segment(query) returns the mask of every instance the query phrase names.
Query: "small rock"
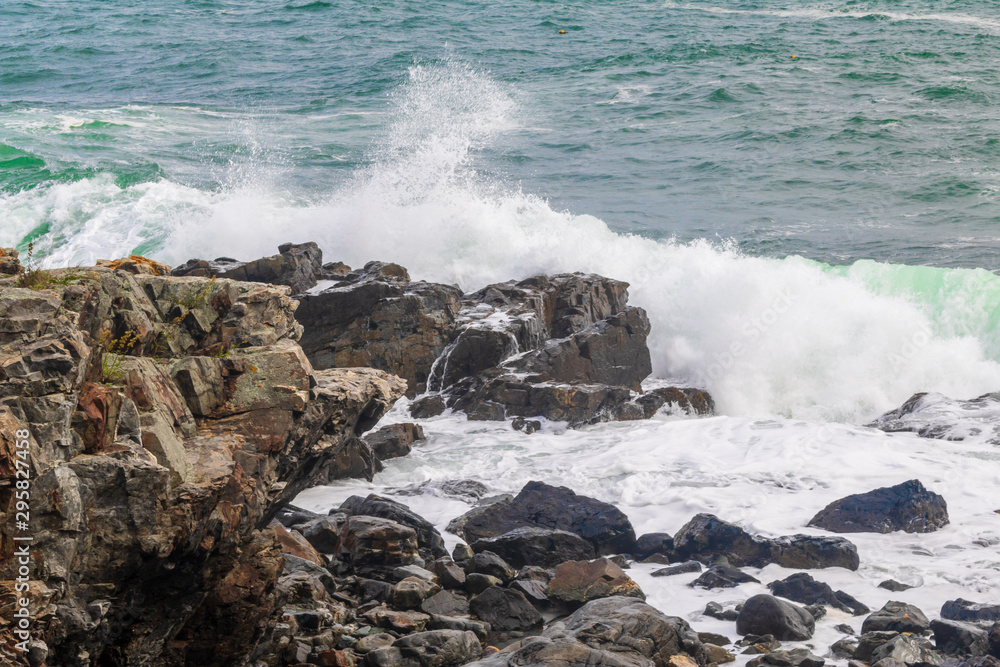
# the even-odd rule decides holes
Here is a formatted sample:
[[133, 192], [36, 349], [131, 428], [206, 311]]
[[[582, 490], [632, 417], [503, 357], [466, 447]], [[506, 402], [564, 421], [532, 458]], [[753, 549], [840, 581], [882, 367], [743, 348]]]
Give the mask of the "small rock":
[[900, 634], [874, 650], [871, 658], [873, 666], [886, 659], [893, 659], [908, 665], [918, 665], [922, 667], [943, 665], [944, 658], [934, 650], [933, 645], [925, 639], [910, 634]]
[[356, 653], [363, 654], [374, 650], [392, 645], [396, 638], [393, 635], [385, 633], [378, 633], [376, 634], [371, 634], [358, 640], [353, 649]]
[[394, 585], [392, 599], [393, 606], [399, 609], [413, 609], [421, 606], [424, 601], [439, 592], [441, 588], [436, 584], [417, 577], [408, 577]]
[[380, 460], [385, 460], [405, 456], [410, 453], [414, 443], [426, 440], [422, 427], [412, 423], [399, 423], [382, 427], [376, 431], [366, 434], [363, 438], [369, 445]]
[[713, 602], [709, 602], [706, 607], [703, 613], [706, 616], [726, 621], [736, 621], [739, 616], [739, 611], [732, 609], [724, 609], [719, 603]]
[[710, 568], [688, 585], [695, 587], [707, 589], [728, 588], [736, 587], [743, 583], [748, 583], [752, 582], [759, 583], [759, 580], [747, 574], [736, 568], [723, 565], [715, 565]]
[[644, 600], [645, 596], [637, 584], [619, 567], [605, 558], [590, 561], [569, 561], [561, 564], [555, 569], [555, 574], [549, 584], [548, 594], [550, 598], [566, 603], [581, 604], [600, 598], [618, 596], [631, 597]]
[[866, 618], [862, 626], [862, 633], [866, 633], [878, 631], [903, 632], [918, 634], [923, 634], [929, 631], [930, 623], [922, 611], [916, 607], [902, 602], [890, 601], [882, 608]]
[[785, 579], [769, 583], [768, 587], [774, 595], [807, 605], [817, 604], [826, 605], [854, 615], [860, 615], [869, 613], [870, 609], [843, 591], [835, 591], [828, 585], [815, 579], [807, 573], [795, 573]]
[[496, 586], [492, 586], [473, 598], [470, 602], [470, 608], [477, 617], [491, 626], [493, 632], [502, 634], [514, 632], [525, 632], [539, 629], [542, 625], [542, 617], [521, 592]]
[[469, 593], [474, 595], [479, 594], [488, 589], [494, 586], [500, 586], [503, 582], [498, 578], [494, 576], [480, 573], [472, 573], [467, 575], [465, 588]]
[[420, 609], [425, 613], [435, 616], [443, 616], [466, 615], [470, 612], [469, 604], [467, 599], [450, 591], [442, 590], [429, 597], [420, 604]]
[[878, 587], [893, 592], [901, 592], [913, 588], [913, 586], [901, 583], [892, 579], [887, 579], [878, 584]]
[[466, 570], [467, 574], [477, 573], [481, 574], [490, 575], [497, 578], [504, 584], [506, 584], [513, 580], [516, 573], [515, 569], [497, 554], [490, 551], [480, 551], [474, 555], [472, 559], [467, 563]]
[[636, 544], [635, 556], [640, 559], [644, 559], [656, 554], [669, 554], [673, 552], [674, 548], [674, 541], [673, 536], [667, 533], [649, 533], [641, 536], [637, 539]]
[[460, 567], [449, 557], [445, 557], [433, 561], [429, 566], [430, 570], [437, 576], [439, 584], [446, 589], [459, 589], [464, 588], [466, 581], [466, 572]]
[[440, 415], [446, 411], [446, 404], [442, 396], [435, 394], [423, 397], [414, 401], [410, 407], [410, 414], [413, 418], [420, 419], [425, 419]]
[[537, 420], [528, 420], [522, 417], [517, 417], [512, 420], [512, 428], [515, 430], [521, 431], [527, 434], [531, 434], [540, 430], [541, 430], [541, 422]]
[[737, 632], [742, 635], [751, 634], [771, 634], [779, 640], [805, 640], [811, 638], [815, 627], [815, 621], [808, 611], [789, 602], [783, 601], [768, 595], [761, 594], [752, 597], [746, 602], [737, 619]]
[[702, 571], [702, 565], [697, 561], [688, 561], [686, 562], [656, 570], [651, 573], [651, 576], [656, 577], [671, 576], [690, 573], [697, 573]]

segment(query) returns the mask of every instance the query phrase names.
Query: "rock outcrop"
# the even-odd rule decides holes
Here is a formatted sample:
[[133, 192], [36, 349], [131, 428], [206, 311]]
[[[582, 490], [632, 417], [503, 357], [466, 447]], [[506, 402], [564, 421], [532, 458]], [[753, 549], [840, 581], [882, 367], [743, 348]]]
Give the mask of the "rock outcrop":
[[[378, 421], [405, 389], [403, 381], [379, 370], [363, 369], [314, 370], [296, 342], [301, 332], [287, 288], [220, 278], [169, 277], [164, 266], [135, 257], [94, 267], [46, 271], [34, 289], [18, 288], [16, 277], [0, 280], [0, 466], [5, 471], [0, 488], [0, 508], [10, 517], [15, 507], [13, 469], [25, 463], [31, 475], [31, 607], [34, 637], [43, 642], [50, 664], [243, 664], [279, 603], [278, 579], [283, 569], [282, 548], [267, 523], [282, 505], [306, 487], [325, 477], [349, 444]], [[2, 607], [11, 603], [15, 575], [15, 523], [5, 520], [0, 528]], [[19, 458], [12, 437], [19, 428], [31, 431], [26, 458]]]
[[877, 489], [867, 493], [852, 495], [831, 503], [812, 518], [808, 525], [839, 533], [871, 532], [884, 533], [899, 531], [910, 533], [925, 533], [935, 531], [949, 523], [947, 504], [941, 496], [926, 489], [919, 480], [911, 480], [895, 486]]

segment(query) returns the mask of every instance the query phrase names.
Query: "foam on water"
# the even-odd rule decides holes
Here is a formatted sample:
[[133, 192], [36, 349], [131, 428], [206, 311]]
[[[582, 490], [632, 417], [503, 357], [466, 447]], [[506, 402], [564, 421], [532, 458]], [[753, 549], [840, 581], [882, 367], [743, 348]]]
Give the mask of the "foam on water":
[[486, 75], [461, 64], [412, 68], [409, 82], [394, 95], [395, 114], [370, 163], [325, 201], [309, 204], [284, 195], [263, 170], [255, 181], [252, 161], [240, 163], [227, 188], [213, 192], [165, 181], [121, 187], [105, 176], [0, 196], [0, 217], [13, 222], [2, 231], [6, 243], [23, 238], [44, 221], [47, 233], [38, 241], [50, 264], [65, 265], [126, 254], [136, 248], [175, 264], [191, 257], [233, 256], [246, 259], [272, 253], [280, 242], [317, 240], [328, 257], [357, 266], [371, 259], [400, 262], [417, 278], [456, 283], [469, 290], [493, 282], [548, 272], [591, 271], [630, 282], [631, 302], [647, 309], [654, 327], [650, 343], [656, 375], [696, 383], [712, 392], [722, 413], [863, 422], [897, 405], [916, 392], [929, 390], [959, 397], [974, 396], [1000, 388], [1000, 278], [989, 272], [896, 266], [868, 262], [837, 268], [796, 257], [777, 259], [746, 256], [728, 244], [700, 241], [684, 244], [616, 233], [598, 218], [555, 210], [545, 200], [476, 171], [476, 159], [526, 116], [512, 92]]

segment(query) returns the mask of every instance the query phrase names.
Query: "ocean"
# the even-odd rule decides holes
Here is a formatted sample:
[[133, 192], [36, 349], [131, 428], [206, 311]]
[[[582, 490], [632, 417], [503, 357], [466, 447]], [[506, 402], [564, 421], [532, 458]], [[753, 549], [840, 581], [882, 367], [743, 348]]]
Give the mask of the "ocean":
[[[368, 483], [353, 482], [307, 490], [300, 504], [325, 511], [352, 493], [387, 493], [428, 481], [424, 492], [397, 496], [441, 526], [467, 507], [434, 491], [435, 480], [477, 478], [496, 492], [515, 492], [530, 478], [566, 485], [620, 506], [641, 531], [674, 531], [696, 512], [710, 511], [766, 535], [800, 533], [811, 515], [835, 498], [917, 477], [949, 501], [953, 525], [933, 535], [857, 536], [862, 569], [817, 574], [875, 608], [891, 596], [875, 584], [890, 576], [920, 586], [894, 595], [934, 613], [945, 598], [995, 599], [1000, 591], [999, 449], [984, 436], [949, 442], [878, 432], [863, 425], [920, 390], [965, 399], [1000, 389], [1000, 20], [986, 0], [781, 0], [422, 2], [159, 0], [62, 3], [6, 1], [0, 13], [0, 246], [32, 247], [41, 265], [63, 266], [139, 253], [174, 265], [192, 257], [249, 259], [275, 253], [278, 243], [316, 240], [330, 262], [395, 261], [417, 278], [458, 284], [465, 289], [546, 272], [591, 271], [630, 282], [631, 303], [649, 311], [655, 382], [691, 383], [711, 391], [719, 416], [698, 420], [659, 419], [568, 430], [554, 423], [532, 436], [450, 415], [425, 422], [430, 441]], [[732, 631], [699, 614], [711, 594], [632, 569], [655, 606], [690, 619], [698, 629]], [[820, 623], [820, 638], [834, 637], [834, 622], [861, 622], [832, 613]], [[780, 578], [782, 569], [771, 565], [758, 579]], [[751, 584], [731, 594], [735, 600], [758, 591]], [[389, 419], [406, 419], [404, 404]]]

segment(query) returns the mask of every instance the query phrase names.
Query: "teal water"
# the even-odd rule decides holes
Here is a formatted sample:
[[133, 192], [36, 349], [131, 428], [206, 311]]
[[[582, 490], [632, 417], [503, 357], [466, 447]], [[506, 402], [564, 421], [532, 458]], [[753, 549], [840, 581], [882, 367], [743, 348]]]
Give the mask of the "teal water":
[[[271, 255], [280, 242], [317, 240], [330, 261], [400, 261], [415, 277], [459, 283], [466, 288], [547, 271], [593, 270], [630, 281], [633, 300], [650, 311], [655, 372], [707, 386], [730, 413], [798, 415], [862, 421], [925, 389], [965, 397], [1000, 388], [1000, 68], [1000, 20], [987, 0], [726, 0], [586, 2], [359, 2], [291, 0], [34, 1], [0, 4], [0, 245], [33, 246], [42, 262], [62, 266], [137, 252], [175, 264], [190, 257]], [[779, 298], [796, 304], [772, 322], [767, 319]]]
[[[909, 264], [997, 268], [1000, 240], [999, 18], [986, 0], [833, 0], [695, 0], [691, 2], [330, 2], [128, 1], [66, 3], [41, 0], [0, 6], [0, 189], [5, 195], [107, 177], [119, 188], [165, 181], [209, 192], [259, 184], [294, 202], [323, 199], [372, 161], [394, 111], [393, 92], [407, 85], [410, 67], [469, 67], [468, 95], [476, 95], [475, 77], [487, 78], [517, 105], [507, 129], [474, 148], [470, 160], [480, 173], [547, 199], [554, 209], [596, 215], [614, 229], [656, 237], [735, 239], [748, 252], [772, 256], [796, 254], [840, 264], [864, 257]], [[46, 210], [27, 212], [6, 200], [3, 242], [11, 243], [58, 228], [66, 241], [75, 233]], [[108, 230], [108, 246], [141, 237], [150, 252], [170, 221], [135, 211], [120, 213], [148, 230]], [[88, 212], [80, 212], [73, 224], [86, 226]]]

